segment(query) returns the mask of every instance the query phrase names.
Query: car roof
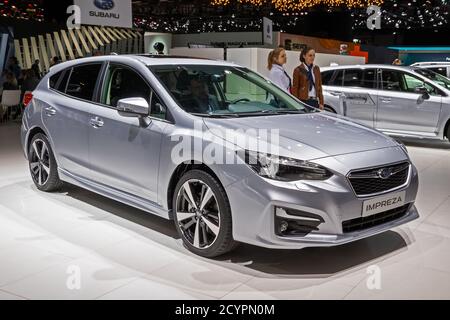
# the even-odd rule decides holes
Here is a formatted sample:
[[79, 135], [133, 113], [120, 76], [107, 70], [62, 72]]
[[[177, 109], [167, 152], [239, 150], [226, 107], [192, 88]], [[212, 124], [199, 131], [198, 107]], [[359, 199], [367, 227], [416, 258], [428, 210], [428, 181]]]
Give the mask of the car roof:
[[428, 69], [427, 67], [423, 66], [403, 66], [384, 64], [365, 64], [363, 65], [345, 65], [335, 66], [323, 67], [321, 68], [321, 72], [328, 71], [340, 70], [351, 69], [372, 69], [379, 68], [386, 69], [403, 71], [407, 71], [415, 73], [417, 73], [416, 71], [420, 69]]
[[124, 55], [129, 57], [134, 58], [148, 65], [182, 65], [191, 64], [212, 65], [235, 66], [237, 65], [226, 61], [220, 60], [216, 60], [198, 57], [179, 56], [151, 55]]
[[157, 65], [210, 65], [233, 66], [238, 66], [232, 63], [224, 61], [200, 58], [181, 56], [176, 56], [136, 54], [116, 55], [110, 54], [112, 55], [106, 55], [81, 58], [60, 63], [52, 67], [50, 71], [53, 73], [69, 67], [84, 63], [111, 61], [121, 62], [132, 61], [136, 61], [148, 66]]

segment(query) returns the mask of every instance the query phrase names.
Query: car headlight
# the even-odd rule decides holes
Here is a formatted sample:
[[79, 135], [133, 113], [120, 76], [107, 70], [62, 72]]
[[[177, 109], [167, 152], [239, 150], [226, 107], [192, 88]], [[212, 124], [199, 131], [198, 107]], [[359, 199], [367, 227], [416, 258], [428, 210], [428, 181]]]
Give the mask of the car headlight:
[[279, 156], [255, 152], [246, 150], [245, 152], [239, 151], [237, 153], [245, 162], [248, 165], [259, 175], [266, 178], [282, 181], [313, 180], [325, 180], [331, 177], [332, 173], [325, 168], [317, 164], [305, 161]]

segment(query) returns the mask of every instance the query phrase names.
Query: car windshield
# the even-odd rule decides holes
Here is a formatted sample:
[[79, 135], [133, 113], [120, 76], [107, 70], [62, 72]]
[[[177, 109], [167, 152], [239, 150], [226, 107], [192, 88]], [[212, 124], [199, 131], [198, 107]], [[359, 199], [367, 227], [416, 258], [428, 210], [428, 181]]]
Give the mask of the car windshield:
[[430, 70], [423, 68], [416, 68], [415, 71], [423, 76], [440, 85], [447, 89], [450, 89], [450, 79], [442, 75], [431, 70]]
[[245, 68], [231, 66], [209, 65], [158, 65], [149, 67], [182, 109], [192, 114], [205, 117], [236, 117], [316, 112], [317, 110], [303, 104], [298, 100], [259, 75]]

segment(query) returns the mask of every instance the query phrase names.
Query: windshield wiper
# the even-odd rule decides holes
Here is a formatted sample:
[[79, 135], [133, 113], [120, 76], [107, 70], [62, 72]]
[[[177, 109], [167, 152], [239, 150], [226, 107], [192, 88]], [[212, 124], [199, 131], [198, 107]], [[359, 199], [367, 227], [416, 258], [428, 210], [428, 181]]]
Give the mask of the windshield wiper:
[[265, 110], [256, 111], [252, 112], [249, 112], [237, 113], [241, 116], [260, 116], [271, 115], [290, 114], [301, 114], [308, 113], [302, 110], [273, 110], [267, 109]]
[[285, 110], [281, 109], [283, 110], [273, 110], [277, 113], [282, 114], [303, 114], [308, 113], [307, 111], [303, 110]]
[[236, 118], [241, 117], [260, 116], [272, 115], [295, 114], [302, 114], [314, 112], [320, 112], [320, 109], [304, 110], [282, 110], [284, 109], [276, 110], [267, 109], [263, 110], [254, 111], [246, 112], [224, 113], [189, 113], [196, 116], [212, 118]]
[[234, 118], [239, 117], [239, 115], [235, 113], [222, 113], [224, 114], [218, 113], [189, 113], [196, 116], [212, 118]]

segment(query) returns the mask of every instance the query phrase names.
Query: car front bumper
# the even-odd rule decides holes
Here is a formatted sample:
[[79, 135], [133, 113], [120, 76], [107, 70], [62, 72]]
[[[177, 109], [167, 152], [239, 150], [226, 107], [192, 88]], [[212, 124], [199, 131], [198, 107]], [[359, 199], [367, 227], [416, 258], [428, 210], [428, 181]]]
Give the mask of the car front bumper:
[[[362, 209], [364, 201], [391, 194], [389, 193], [370, 197], [360, 198], [355, 195], [345, 175], [336, 175], [325, 181], [317, 181], [289, 183], [264, 179], [256, 175], [251, 175], [242, 180], [230, 185], [226, 188], [232, 211], [234, 240], [267, 248], [294, 249], [315, 246], [334, 246], [358, 240], [378, 234], [416, 219], [420, 216], [414, 204], [418, 188], [418, 176], [417, 169], [411, 164], [409, 179], [407, 185], [391, 193], [405, 192], [404, 205], [408, 205], [405, 213], [393, 219], [353, 232], [343, 232], [343, 222], [362, 217]], [[307, 213], [320, 218], [322, 222], [318, 225], [316, 230], [300, 235], [279, 235], [276, 231], [276, 208], [285, 208]]]

